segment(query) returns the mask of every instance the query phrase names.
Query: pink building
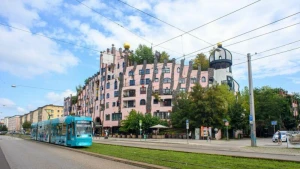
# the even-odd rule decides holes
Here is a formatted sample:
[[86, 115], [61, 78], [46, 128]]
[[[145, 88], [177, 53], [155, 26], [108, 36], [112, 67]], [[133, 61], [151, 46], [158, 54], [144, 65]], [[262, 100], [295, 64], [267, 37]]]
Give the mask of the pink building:
[[[172, 112], [172, 101], [176, 94], [182, 91], [187, 92], [198, 82], [203, 87], [209, 87], [209, 81], [211, 85], [218, 83], [231, 83], [231, 86], [237, 86], [232, 88], [234, 91], [238, 90], [238, 84], [233, 80], [231, 72], [231, 53], [219, 45], [217, 49], [210, 57], [210, 63], [212, 67], [207, 71], [201, 71], [200, 65], [196, 71], [192, 69], [193, 61], [189, 61], [189, 65], [184, 65], [184, 59], [177, 64], [174, 59], [170, 61], [165, 60], [164, 63], [158, 63], [157, 61], [160, 54], [156, 53], [154, 64], [147, 64], [145, 60], [143, 64], [131, 63], [128, 58], [131, 52], [128, 46], [124, 45], [125, 49], [116, 50], [113, 44], [112, 48], [100, 53], [101, 70], [89, 78], [88, 82], [79, 93], [77, 104], [72, 105], [72, 109], [77, 115], [92, 116], [94, 120], [96, 127], [103, 127], [103, 129], [109, 129], [113, 133], [117, 131], [120, 125], [120, 121], [126, 117], [132, 109], [144, 113], [150, 113], [154, 116], [158, 116], [161, 119], [169, 119]], [[70, 100], [65, 99], [65, 107], [68, 107]], [[161, 98], [158, 101], [157, 97]]]
[[16, 115], [8, 118], [8, 131], [13, 131], [11, 132], [15, 131], [19, 131], [21, 130], [20, 121], [20, 116]]

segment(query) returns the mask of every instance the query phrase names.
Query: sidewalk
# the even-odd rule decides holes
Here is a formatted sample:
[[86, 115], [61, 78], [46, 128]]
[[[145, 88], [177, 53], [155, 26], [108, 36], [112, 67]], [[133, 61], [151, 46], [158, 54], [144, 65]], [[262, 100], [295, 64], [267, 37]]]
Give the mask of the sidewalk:
[[97, 138], [92, 141], [98, 143], [119, 145], [136, 147], [169, 150], [177, 151], [190, 152], [202, 153], [215, 154], [246, 157], [255, 158], [260, 158], [281, 160], [294, 161], [300, 161], [300, 149], [287, 149], [286, 142], [279, 146], [277, 143], [273, 143], [270, 138], [264, 139], [257, 139], [257, 147], [250, 147], [251, 141], [250, 139], [232, 140], [227, 141], [225, 140], [214, 140], [210, 141], [204, 140], [196, 140], [176, 139], [141, 139], [119, 138], [110, 138], [106, 139], [102, 138]]

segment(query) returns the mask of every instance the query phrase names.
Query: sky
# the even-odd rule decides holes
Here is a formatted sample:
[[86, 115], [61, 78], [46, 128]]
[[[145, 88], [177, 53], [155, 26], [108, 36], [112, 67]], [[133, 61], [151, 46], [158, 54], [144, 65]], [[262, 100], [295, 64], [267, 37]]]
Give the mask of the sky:
[[[253, 83], [254, 87], [268, 86], [273, 87], [280, 87], [290, 92], [300, 92], [300, 30], [300, 4], [299, 0], [290, 0], [286, 1], [278, 0], [178, 0], [123, 0], [124, 4], [117, 0], [27, 0], [2, 0], [0, 8], [0, 118], [16, 115], [22, 115], [39, 107], [48, 104], [63, 105], [63, 98], [75, 93], [75, 86], [84, 84], [84, 80], [99, 71], [99, 53], [114, 45], [118, 49], [127, 41], [131, 46], [131, 50], [135, 50], [139, 44], [142, 44], [153, 47], [153, 51], [165, 51], [178, 62], [185, 56], [185, 63], [195, 58], [196, 53], [206, 53], [219, 42], [233, 54], [233, 76], [240, 85], [241, 90], [248, 85], [247, 53], [251, 53], [252, 59]], [[261, 27], [283, 18], [287, 18], [267, 26]], [[175, 38], [165, 43], [161, 43], [173, 38]], [[155, 16], [158, 20], [148, 15]], [[146, 13], [141, 13], [138, 9]]]

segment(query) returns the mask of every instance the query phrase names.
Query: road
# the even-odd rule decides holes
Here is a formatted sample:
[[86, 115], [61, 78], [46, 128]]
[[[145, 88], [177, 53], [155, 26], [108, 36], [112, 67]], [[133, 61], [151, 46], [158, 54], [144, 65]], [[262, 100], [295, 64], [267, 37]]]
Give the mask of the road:
[[[10, 136], [0, 136], [0, 168], [3, 169], [64, 169], [68, 168], [75, 169], [121, 169], [137, 169], [140, 167], [133, 166], [126, 164], [108, 160], [92, 156], [87, 155], [80, 153], [60, 148], [60, 146], [55, 146], [28, 141], [22, 139], [9, 137]], [[6, 161], [8, 162], [9, 166], [7, 165]]]

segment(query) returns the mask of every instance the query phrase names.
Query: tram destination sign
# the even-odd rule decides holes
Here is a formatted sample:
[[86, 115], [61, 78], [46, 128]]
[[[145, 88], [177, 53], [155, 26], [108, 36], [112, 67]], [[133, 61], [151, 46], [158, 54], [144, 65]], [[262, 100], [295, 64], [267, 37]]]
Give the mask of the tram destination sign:
[[77, 121], [77, 124], [90, 124], [92, 122], [88, 121]]

